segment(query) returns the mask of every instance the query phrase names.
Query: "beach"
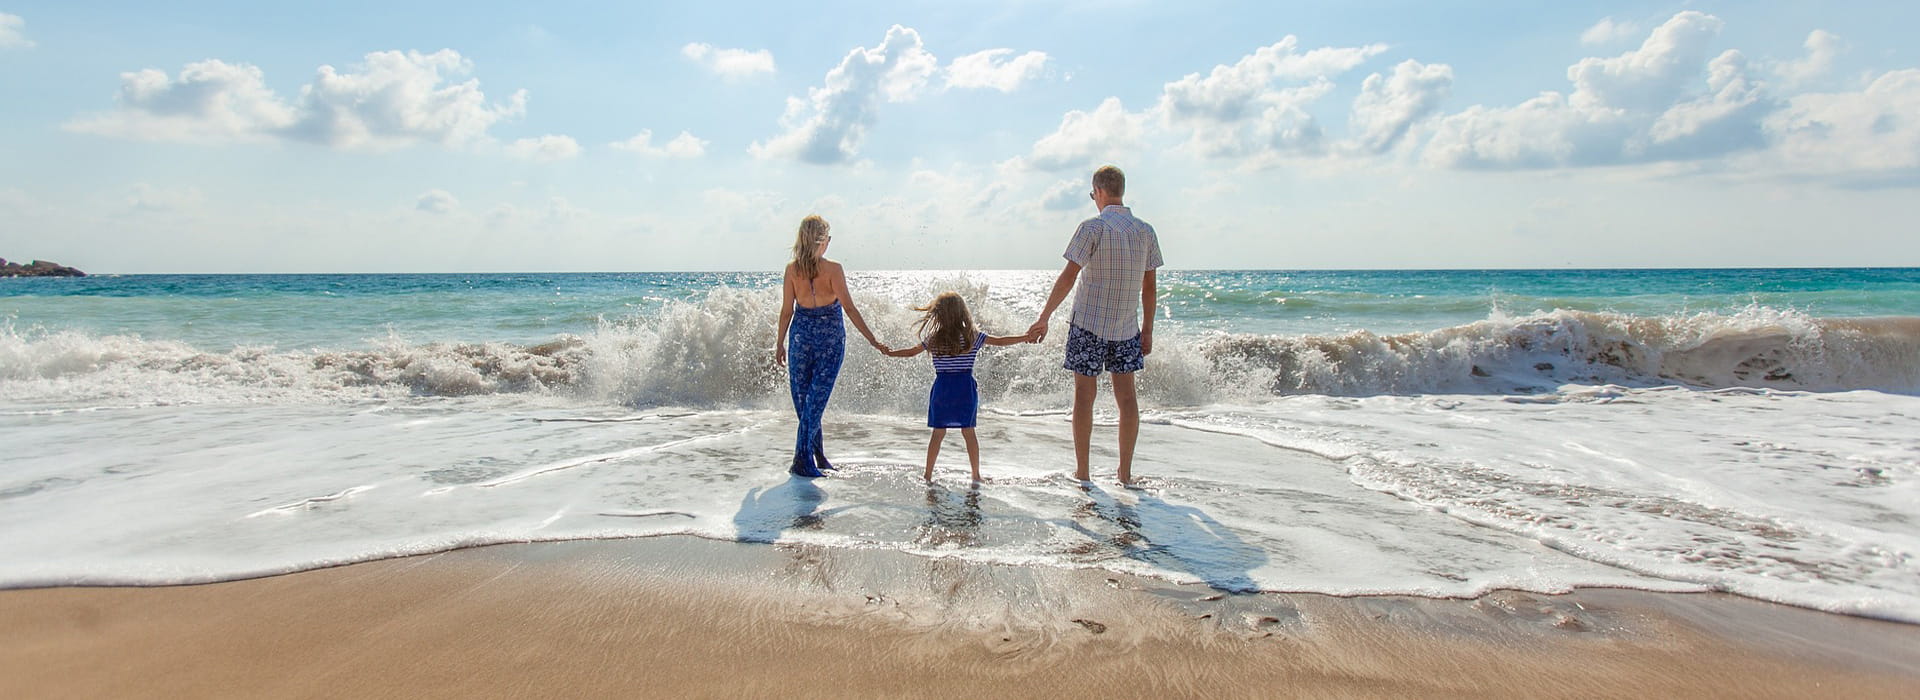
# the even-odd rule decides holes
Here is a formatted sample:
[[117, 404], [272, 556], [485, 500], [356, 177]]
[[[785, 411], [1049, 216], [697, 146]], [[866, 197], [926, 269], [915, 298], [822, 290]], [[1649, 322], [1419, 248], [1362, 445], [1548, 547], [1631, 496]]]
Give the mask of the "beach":
[[1716, 594], [1661, 594], [1593, 588], [1561, 596], [1498, 592], [1470, 599], [1285, 594], [1223, 595], [1209, 588], [1097, 571], [979, 564], [882, 552], [664, 538], [502, 545], [224, 583], [150, 588], [59, 588], [0, 592], [0, 692], [11, 697], [527, 697], [539, 696], [834, 697], [1641, 697], [1910, 697], [1920, 685], [1920, 628], [1830, 615]]
[[1920, 698], [1920, 236], [1912, 235], [1920, 180], [1920, 3], [1774, 3], [1599, 8], [1583, 3], [1414, 3], [1313, 9], [1278, 3], [889, 3], [885, 18], [852, 3], [514, 5], [51, 3], [0, 9], [1, 127], [0, 385], [0, 698], [260, 698]]
[[[12, 448], [0, 478], [0, 694], [23, 697], [664, 695], [763, 696], [1897, 697], [1915, 694], [1920, 616], [1920, 529], [1911, 518], [1920, 476], [1920, 319], [1900, 314], [1920, 299], [1920, 270], [1492, 272], [1177, 272], [1166, 274], [1155, 348], [1139, 378], [1142, 420], [1132, 488], [1114, 482], [1116, 418], [1104, 394], [1095, 408], [1092, 482], [1074, 481], [1061, 317], [1046, 343], [985, 349], [978, 364], [982, 485], [970, 486], [960, 441], [950, 439], [932, 483], [922, 481], [930, 364], [850, 348], [823, 425], [832, 474], [813, 480], [787, 475], [796, 425], [783, 371], [770, 360], [777, 294], [766, 274], [145, 276], [12, 280], [0, 300], [0, 430]], [[958, 288], [985, 331], [1023, 330], [1050, 278], [1045, 271], [855, 273], [867, 321], [890, 343], [912, 336], [912, 303]]]

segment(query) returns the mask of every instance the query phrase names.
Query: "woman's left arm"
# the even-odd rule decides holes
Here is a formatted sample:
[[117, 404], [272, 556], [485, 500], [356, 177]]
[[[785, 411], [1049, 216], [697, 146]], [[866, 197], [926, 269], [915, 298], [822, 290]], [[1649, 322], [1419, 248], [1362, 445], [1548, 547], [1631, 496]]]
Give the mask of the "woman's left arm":
[[786, 365], [786, 341], [793, 314], [793, 308], [795, 301], [795, 295], [791, 279], [793, 266], [789, 264], [788, 268], [783, 272], [782, 283], [782, 298], [778, 317], [774, 351], [776, 363], [782, 366]]
[[844, 267], [837, 266], [833, 281], [836, 295], [840, 300], [848, 318], [856, 329], [876, 349], [884, 352], [888, 349], [876, 340], [875, 336], [868, 327], [859, 311], [847, 286]]

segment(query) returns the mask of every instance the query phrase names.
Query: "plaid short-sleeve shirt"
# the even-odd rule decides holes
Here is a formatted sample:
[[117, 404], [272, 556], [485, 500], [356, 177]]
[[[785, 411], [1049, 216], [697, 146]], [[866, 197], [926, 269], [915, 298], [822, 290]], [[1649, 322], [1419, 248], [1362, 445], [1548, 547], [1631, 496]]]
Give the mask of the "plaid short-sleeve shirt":
[[1126, 206], [1108, 205], [1095, 217], [1081, 222], [1064, 254], [1065, 258], [1081, 266], [1071, 319], [1072, 324], [1110, 341], [1125, 341], [1139, 334], [1140, 299], [1144, 273], [1164, 265], [1156, 233], [1149, 224], [1133, 216]]

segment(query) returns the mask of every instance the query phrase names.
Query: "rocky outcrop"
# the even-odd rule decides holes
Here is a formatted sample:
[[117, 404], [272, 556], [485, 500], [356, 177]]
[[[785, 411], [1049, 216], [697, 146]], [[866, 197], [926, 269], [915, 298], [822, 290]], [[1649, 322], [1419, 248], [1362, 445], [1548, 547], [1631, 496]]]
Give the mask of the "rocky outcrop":
[[83, 277], [87, 274], [74, 268], [43, 260], [34, 260], [29, 264], [23, 265], [0, 258], [0, 277], [24, 277], [28, 276], [49, 277]]

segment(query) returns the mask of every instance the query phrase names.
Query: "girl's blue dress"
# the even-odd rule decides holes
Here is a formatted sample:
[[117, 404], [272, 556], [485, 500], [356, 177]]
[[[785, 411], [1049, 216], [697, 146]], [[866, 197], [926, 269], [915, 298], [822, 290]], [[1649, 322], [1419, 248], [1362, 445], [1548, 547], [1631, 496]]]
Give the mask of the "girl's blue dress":
[[977, 386], [972, 370], [978, 351], [984, 345], [987, 335], [980, 333], [969, 351], [959, 355], [932, 355], [936, 373], [929, 400], [928, 423], [929, 428], [972, 428], [976, 426], [979, 402]]

